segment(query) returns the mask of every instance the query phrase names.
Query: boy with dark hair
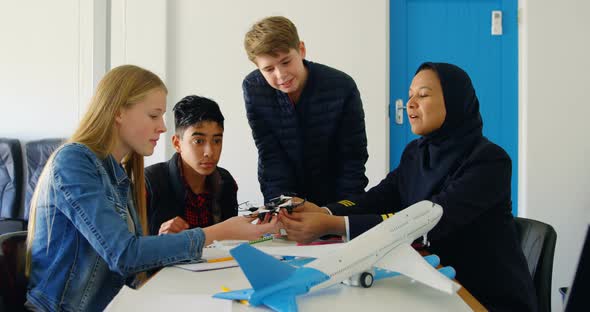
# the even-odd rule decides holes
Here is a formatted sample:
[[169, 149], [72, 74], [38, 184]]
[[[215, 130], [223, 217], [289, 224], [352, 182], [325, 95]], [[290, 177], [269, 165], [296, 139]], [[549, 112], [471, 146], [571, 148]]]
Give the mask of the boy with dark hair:
[[175, 133], [171, 139], [176, 152], [169, 161], [156, 164], [146, 168], [145, 172], [148, 202], [147, 209], [149, 228], [152, 235], [175, 233], [194, 227], [204, 227], [220, 222], [233, 216], [237, 215], [237, 184], [229, 172], [222, 168], [217, 166], [222, 149], [224, 125], [224, 118], [216, 102], [203, 97], [191, 95], [184, 98], [176, 104], [173, 110], [175, 119]]
[[368, 157], [363, 108], [358, 89], [353, 79], [345, 73], [324, 65], [305, 60], [306, 46], [299, 39], [296, 27], [288, 18], [278, 16], [263, 19], [255, 23], [245, 36], [244, 45], [249, 58], [258, 68], [243, 80], [243, 90], [247, 116], [258, 151], [258, 177], [265, 200], [287, 193], [294, 193], [320, 205], [363, 192], [368, 182], [365, 172], [365, 164]]

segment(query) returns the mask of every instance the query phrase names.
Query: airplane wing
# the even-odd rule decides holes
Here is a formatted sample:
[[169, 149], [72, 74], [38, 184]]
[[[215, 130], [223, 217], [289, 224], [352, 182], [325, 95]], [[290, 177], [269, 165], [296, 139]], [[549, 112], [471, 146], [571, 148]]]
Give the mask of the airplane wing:
[[296, 246], [279, 246], [275, 247], [271, 246], [260, 246], [252, 245], [252, 247], [256, 248], [268, 254], [276, 256], [286, 256], [305, 257], [318, 258], [328, 254], [337, 249], [343, 247], [341, 246], [345, 244], [327, 244], [323, 245]]
[[224, 299], [235, 300], [249, 300], [251, 296], [254, 291], [253, 289], [244, 289], [240, 290], [223, 292], [220, 292], [213, 295], [214, 298]]
[[398, 272], [422, 283], [446, 293], [451, 294], [455, 293], [460, 287], [459, 285], [442, 274], [434, 268], [417, 252], [408, 244], [402, 244], [391, 251], [381, 259], [375, 263], [374, 267], [381, 269]]
[[282, 295], [284, 294], [273, 294], [268, 296], [267, 296], [262, 300], [263, 304], [277, 312], [297, 312], [298, 310], [296, 299], [294, 294]]

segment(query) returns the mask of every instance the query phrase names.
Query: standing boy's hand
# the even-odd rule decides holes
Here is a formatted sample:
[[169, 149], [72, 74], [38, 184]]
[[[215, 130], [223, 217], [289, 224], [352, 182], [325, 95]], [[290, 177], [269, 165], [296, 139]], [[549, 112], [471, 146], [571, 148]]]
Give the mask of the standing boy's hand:
[[[294, 212], [318, 213], [329, 214], [327, 210], [318, 206], [314, 203], [312, 202], [306, 201], [300, 206], [299, 206], [293, 209]], [[292, 203], [295, 204], [305, 201], [303, 199], [297, 197], [293, 197], [292, 199]]]

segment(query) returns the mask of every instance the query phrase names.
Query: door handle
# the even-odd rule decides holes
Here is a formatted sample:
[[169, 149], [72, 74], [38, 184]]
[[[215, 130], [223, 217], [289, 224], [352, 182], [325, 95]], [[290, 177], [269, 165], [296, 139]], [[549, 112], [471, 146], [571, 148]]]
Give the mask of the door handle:
[[403, 105], [403, 100], [401, 99], [397, 99], [395, 102], [395, 120], [396, 124], [401, 125], [403, 124], [404, 109], [406, 109], [406, 106]]

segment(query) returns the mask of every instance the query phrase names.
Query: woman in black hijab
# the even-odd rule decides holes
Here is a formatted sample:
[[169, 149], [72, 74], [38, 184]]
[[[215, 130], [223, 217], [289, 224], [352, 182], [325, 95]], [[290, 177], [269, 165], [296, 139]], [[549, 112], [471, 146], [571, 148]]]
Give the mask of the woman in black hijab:
[[346, 235], [351, 239], [383, 221], [389, 213], [401, 210], [421, 200], [429, 200], [442, 206], [444, 213], [438, 224], [428, 235], [430, 240], [429, 252], [439, 255], [443, 265], [453, 266], [457, 271], [456, 279], [463, 285], [488, 309], [502, 311], [537, 311], [534, 287], [524, 257], [517, 240], [515, 224], [511, 211], [511, 160], [503, 149], [490, 141], [481, 134], [483, 125], [479, 109], [479, 103], [469, 76], [457, 66], [443, 63], [424, 63], [418, 69], [410, 87], [407, 112], [413, 132], [421, 137], [409, 143], [402, 154], [400, 165], [376, 186], [363, 195], [326, 205], [332, 215], [326, 214], [327, 210], [308, 203], [296, 213], [290, 215], [282, 212], [280, 220], [286, 229], [290, 239], [303, 242], [328, 234]]

